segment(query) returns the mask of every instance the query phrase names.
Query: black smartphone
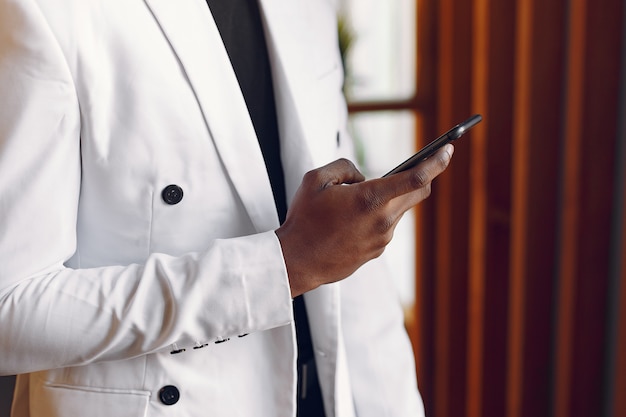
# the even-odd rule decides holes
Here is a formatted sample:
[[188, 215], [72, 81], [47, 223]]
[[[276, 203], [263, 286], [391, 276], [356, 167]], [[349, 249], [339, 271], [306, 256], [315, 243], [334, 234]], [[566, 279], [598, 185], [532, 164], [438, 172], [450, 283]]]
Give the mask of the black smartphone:
[[475, 114], [463, 122], [455, 126], [451, 129], [427, 145], [412, 156], [390, 171], [382, 176], [385, 177], [406, 170], [415, 166], [429, 157], [446, 144], [458, 139], [470, 129], [482, 121], [482, 116], [479, 114]]

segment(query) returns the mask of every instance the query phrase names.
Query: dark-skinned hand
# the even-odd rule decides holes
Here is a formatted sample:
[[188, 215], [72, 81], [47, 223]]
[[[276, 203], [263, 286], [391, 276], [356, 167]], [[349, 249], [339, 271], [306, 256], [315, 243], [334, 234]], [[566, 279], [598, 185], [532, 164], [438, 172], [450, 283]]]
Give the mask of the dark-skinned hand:
[[365, 181], [364, 177], [349, 160], [341, 159], [309, 172], [305, 175], [289, 209], [284, 224], [276, 230], [282, 249], [293, 297], [314, 289], [321, 285], [342, 280], [350, 275], [366, 262], [381, 255], [392, 238], [395, 227], [405, 212], [429, 196], [433, 179], [443, 172], [448, 165], [454, 150], [453, 145], [446, 145], [430, 158], [409, 170], [386, 177]]

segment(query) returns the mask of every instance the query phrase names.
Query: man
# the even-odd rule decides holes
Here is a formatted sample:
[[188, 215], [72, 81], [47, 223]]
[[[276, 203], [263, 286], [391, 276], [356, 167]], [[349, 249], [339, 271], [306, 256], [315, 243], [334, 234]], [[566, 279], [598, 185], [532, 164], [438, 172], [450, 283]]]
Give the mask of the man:
[[[298, 361], [292, 299], [304, 294], [315, 366], [326, 416], [420, 416], [423, 412], [415, 379], [412, 356], [390, 281], [379, 259], [402, 213], [428, 196], [431, 181], [449, 164], [451, 145], [411, 171], [368, 182], [345, 158], [351, 151], [341, 90], [342, 73], [337, 48], [335, 12], [332, 2], [320, 0], [259, 0], [259, 10], [271, 68], [279, 144], [267, 151], [242, 81], [221, 24], [203, 0], [0, 0], [0, 94], [4, 102], [0, 116], [0, 348], [0, 374], [18, 374], [13, 416], [294, 416], [310, 391]], [[278, 150], [282, 174], [272, 174], [271, 154]], [[280, 225], [281, 198], [290, 203], [285, 221]]]

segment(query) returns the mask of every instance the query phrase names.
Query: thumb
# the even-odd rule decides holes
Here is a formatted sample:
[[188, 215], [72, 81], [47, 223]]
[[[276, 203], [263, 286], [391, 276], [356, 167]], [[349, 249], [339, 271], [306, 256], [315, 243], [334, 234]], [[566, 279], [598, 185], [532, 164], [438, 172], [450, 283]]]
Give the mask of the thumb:
[[436, 152], [435, 154], [411, 169], [386, 177], [379, 179], [377, 183], [380, 195], [384, 196], [384, 200], [390, 200], [395, 198], [412, 192], [427, 186], [439, 175], [446, 169], [451, 159], [454, 149], [453, 145], [449, 144]]

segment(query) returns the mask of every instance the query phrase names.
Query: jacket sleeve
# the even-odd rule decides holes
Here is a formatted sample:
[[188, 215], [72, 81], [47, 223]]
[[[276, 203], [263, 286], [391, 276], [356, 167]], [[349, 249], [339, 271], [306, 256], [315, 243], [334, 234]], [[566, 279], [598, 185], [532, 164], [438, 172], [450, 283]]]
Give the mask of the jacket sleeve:
[[287, 324], [292, 320], [290, 289], [278, 240], [273, 231], [245, 237], [213, 241], [205, 250], [176, 257], [152, 253], [143, 264], [85, 269], [71, 269], [64, 266], [76, 250], [76, 221], [81, 189], [80, 110], [76, 92], [62, 51], [35, 2], [30, 0], [0, 0], [0, 96], [3, 102], [0, 112], [0, 336], [0, 374], [11, 374], [134, 357], [152, 352], [214, 341]]

